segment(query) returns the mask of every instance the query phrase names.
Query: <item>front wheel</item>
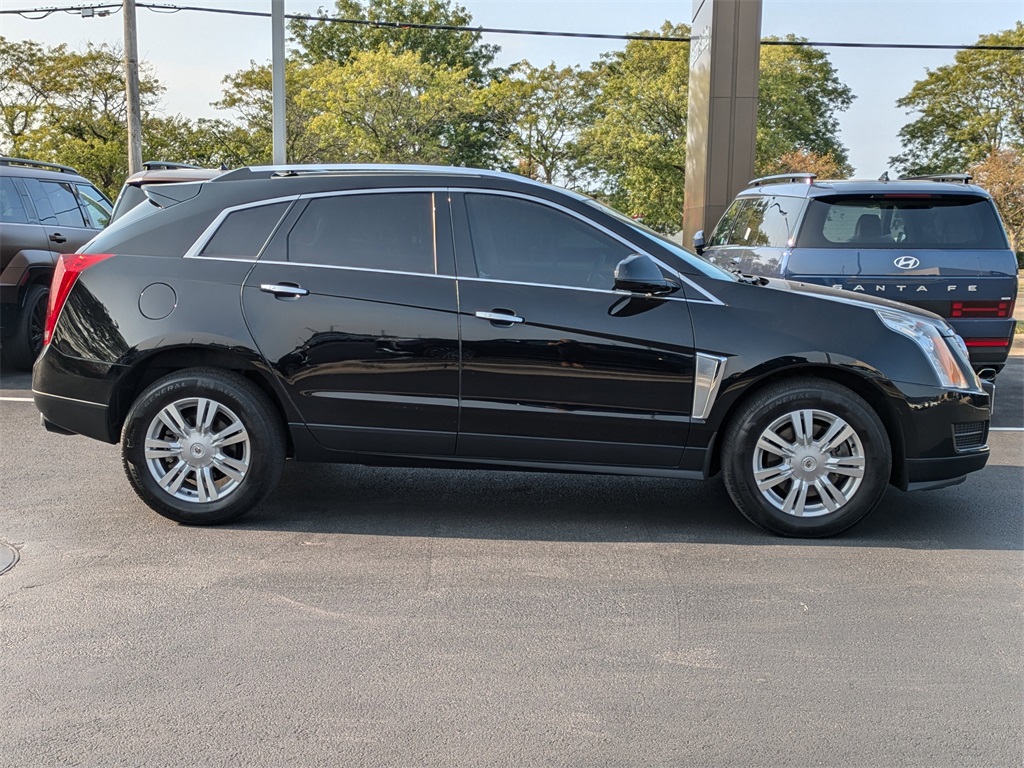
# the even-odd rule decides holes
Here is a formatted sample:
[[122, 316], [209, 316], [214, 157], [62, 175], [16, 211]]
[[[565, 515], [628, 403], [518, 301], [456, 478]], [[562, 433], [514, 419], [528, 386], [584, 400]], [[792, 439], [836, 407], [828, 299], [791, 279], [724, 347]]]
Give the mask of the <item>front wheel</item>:
[[283, 428], [278, 412], [262, 390], [237, 373], [215, 369], [185, 369], [154, 382], [134, 403], [122, 429], [122, 460], [129, 483], [146, 504], [160, 514], [181, 523], [196, 525], [223, 523], [244, 515], [272, 491], [279, 478], [285, 457]]
[[723, 439], [722, 467], [726, 488], [740, 512], [752, 522], [771, 531], [787, 536], [818, 537], [833, 535], [857, 523], [878, 505], [889, 481], [892, 461], [891, 447], [882, 423], [872, 408], [854, 392], [829, 380], [799, 379], [771, 385], [744, 403], [726, 428]]

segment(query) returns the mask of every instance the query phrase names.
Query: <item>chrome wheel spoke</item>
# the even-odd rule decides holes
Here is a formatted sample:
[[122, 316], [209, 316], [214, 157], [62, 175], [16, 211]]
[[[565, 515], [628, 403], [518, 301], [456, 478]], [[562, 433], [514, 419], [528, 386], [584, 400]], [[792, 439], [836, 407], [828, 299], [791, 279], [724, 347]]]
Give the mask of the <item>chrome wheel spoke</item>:
[[181, 438], [187, 437], [189, 433], [193, 431], [186, 423], [178, 407], [178, 403], [172, 403], [160, 411], [157, 418], [174, 434]]
[[865, 466], [866, 462], [864, 456], [848, 456], [846, 457], [832, 457], [826, 462], [827, 472], [855, 478], [862, 478], [865, 473]]
[[239, 421], [234, 421], [233, 423], [213, 436], [212, 445], [219, 448], [248, 440], [248, 434], [243, 424]]
[[804, 512], [809, 485], [805, 482], [801, 480], [795, 480], [792, 484], [788, 494], [783, 502], [782, 511], [797, 516], [803, 516]]
[[211, 432], [214, 420], [217, 414], [219, 406], [215, 402], [205, 398], [199, 398], [196, 407], [196, 429], [202, 434], [208, 434]]
[[755, 480], [759, 489], [763, 491], [771, 488], [793, 477], [792, 468], [787, 464], [780, 464], [754, 473]]
[[848, 499], [832, 482], [826, 475], [815, 481], [814, 486], [822, 503], [829, 512], [834, 512], [847, 503]]
[[765, 431], [758, 440], [757, 447], [759, 449], [783, 458], [789, 458], [793, 456], [796, 446], [788, 442], [773, 431]]
[[166, 459], [179, 458], [181, 449], [180, 441], [148, 438], [146, 438], [144, 448], [144, 454], [146, 459]]
[[161, 477], [157, 478], [159, 485], [171, 494], [176, 494], [189, 473], [190, 469], [189, 465], [180, 459], [172, 468]]
[[813, 411], [804, 409], [806, 410], [797, 411], [790, 414], [790, 419], [794, 433], [794, 441], [797, 446], [805, 446], [811, 444], [813, 437]]
[[212, 459], [212, 465], [229, 478], [237, 482], [242, 481], [248, 468], [247, 464], [241, 461], [226, 456], [222, 454], [219, 454]]
[[195, 468], [195, 482], [200, 502], [214, 501], [218, 499], [219, 495], [217, 487], [212, 476], [211, 467]]
[[824, 453], [830, 453], [835, 450], [854, 435], [854, 431], [845, 421], [837, 418], [835, 422], [830, 426], [826, 432], [816, 443], [817, 447]]

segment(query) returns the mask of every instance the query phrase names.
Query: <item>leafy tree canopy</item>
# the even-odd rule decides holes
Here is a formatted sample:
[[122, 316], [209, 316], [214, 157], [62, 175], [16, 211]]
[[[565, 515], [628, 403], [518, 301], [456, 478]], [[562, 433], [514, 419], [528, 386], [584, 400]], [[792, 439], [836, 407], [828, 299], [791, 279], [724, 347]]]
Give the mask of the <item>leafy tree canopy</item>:
[[[961, 172], [999, 150], [1024, 147], [1024, 55], [1019, 51], [980, 50], [973, 49], [956, 52], [953, 63], [928, 71], [925, 78], [916, 82], [909, 93], [896, 103], [919, 116], [899, 131], [903, 152], [889, 159], [895, 168], [910, 175]], [[1014, 28], [979, 37], [978, 45], [1024, 45], [1024, 22], [1018, 22]]]

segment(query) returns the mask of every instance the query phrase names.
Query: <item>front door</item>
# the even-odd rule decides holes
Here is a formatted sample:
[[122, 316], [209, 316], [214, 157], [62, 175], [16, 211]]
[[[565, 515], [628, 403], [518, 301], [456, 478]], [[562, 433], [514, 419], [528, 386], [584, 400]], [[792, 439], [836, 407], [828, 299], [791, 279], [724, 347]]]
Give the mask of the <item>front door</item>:
[[463, 351], [462, 410], [458, 449], [459, 456], [542, 463], [677, 468], [688, 433], [693, 388], [694, 350], [688, 306], [684, 300], [637, 297], [612, 290], [614, 265], [637, 250], [612, 233], [567, 210], [539, 200], [500, 194], [469, 193], [452, 197], [458, 260]]

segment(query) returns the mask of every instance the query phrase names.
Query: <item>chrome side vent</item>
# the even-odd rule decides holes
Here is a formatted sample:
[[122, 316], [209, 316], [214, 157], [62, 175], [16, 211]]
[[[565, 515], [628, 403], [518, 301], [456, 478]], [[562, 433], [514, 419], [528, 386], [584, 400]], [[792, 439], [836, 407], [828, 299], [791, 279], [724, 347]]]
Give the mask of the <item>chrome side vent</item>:
[[693, 399], [692, 418], [701, 420], [706, 419], [714, 404], [724, 374], [727, 358], [697, 352], [695, 364], [694, 393]]

